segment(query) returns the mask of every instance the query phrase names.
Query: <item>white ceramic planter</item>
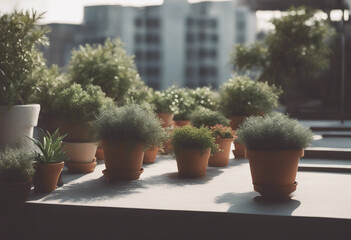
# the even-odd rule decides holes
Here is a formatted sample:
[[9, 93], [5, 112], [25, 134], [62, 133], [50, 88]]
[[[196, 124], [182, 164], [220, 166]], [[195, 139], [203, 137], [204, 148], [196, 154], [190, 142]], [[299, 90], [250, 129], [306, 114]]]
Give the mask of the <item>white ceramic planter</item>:
[[8, 144], [13, 143], [26, 138], [24, 136], [33, 137], [33, 130], [35, 126], [37, 126], [40, 109], [40, 104], [29, 104], [27, 105], [15, 105], [11, 107], [5, 106], [0, 106], [0, 147], [4, 146]]
[[85, 143], [73, 142], [63, 142], [64, 147], [64, 151], [66, 151], [66, 155], [69, 159], [68, 161], [74, 162], [77, 163], [91, 163], [95, 157], [96, 151], [98, 145], [97, 141], [96, 143], [92, 142]]

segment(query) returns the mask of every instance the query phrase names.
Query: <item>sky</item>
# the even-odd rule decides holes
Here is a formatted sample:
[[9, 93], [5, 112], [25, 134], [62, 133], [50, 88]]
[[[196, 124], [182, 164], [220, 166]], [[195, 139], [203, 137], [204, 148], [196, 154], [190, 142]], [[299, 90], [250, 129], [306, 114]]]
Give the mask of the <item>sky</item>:
[[[41, 23], [45, 24], [48, 23], [62, 23], [81, 24], [83, 17], [83, 7], [89, 5], [118, 4], [126, 6], [136, 6], [155, 5], [162, 4], [164, 0], [0, 0], [0, 13], [11, 12], [15, 9], [22, 10], [22, 9], [29, 10], [34, 9], [40, 12], [46, 12]], [[269, 30], [273, 28], [273, 25], [268, 21], [274, 17], [280, 17], [280, 11], [256, 11], [257, 23], [257, 30]], [[333, 13], [332, 15], [335, 19], [340, 18], [340, 13]], [[202, 0], [189, 0], [189, 2], [199, 2]], [[213, 1], [226, 1], [224, 0], [210, 0]]]

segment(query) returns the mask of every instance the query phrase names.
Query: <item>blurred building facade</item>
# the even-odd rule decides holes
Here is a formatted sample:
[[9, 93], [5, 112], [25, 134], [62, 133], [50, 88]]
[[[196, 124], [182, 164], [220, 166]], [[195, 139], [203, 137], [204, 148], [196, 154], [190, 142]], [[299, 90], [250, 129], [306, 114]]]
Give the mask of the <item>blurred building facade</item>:
[[235, 43], [254, 42], [256, 34], [256, 20], [255, 13], [242, 1], [205, 2], [189, 3], [185, 0], [165, 0], [162, 5], [139, 7], [128, 7], [116, 5], [88, 6], [84, 8], [84, 20], [81, 25], [63, 24], [49, 24], [51, 31], [49, 35], [50, 41], [50, 46], [44, 50], [44, 54], [49, 64], [57, 64], [63, 68], [69, 61], [72, 48], [77, 48], [80, 44], [91, 43], [103, 43], [106, 38], [119, 38], [125, 43], [125, 47], [128, 53], [134, 55], [138, 70], [143, 80], [150, 86], [156, 89], [164, 89], [173, 84], [180, 86], [194, 87], [211, 85], [216, 88], [230, 77], [232, 69], [230, 62], [230, 53]]

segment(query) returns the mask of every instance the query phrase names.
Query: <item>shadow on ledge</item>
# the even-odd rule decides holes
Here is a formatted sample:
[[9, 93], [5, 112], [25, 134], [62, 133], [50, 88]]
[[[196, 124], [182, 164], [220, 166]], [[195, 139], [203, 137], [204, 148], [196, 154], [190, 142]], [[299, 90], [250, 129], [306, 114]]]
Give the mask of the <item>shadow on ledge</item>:
[[151, 186], [156, 185], [166, 185], [170, 184], [179, 186], [204, 184], [210, 181], [215, 177], [223, 173], [223, 171], [216, 168], [208, 168], [207, 171], [206, 175], [204, 177], [196, 178], [182, 178], [178, 176], [178, 172], [167, 173], [143, 179], [144, 180], [144, 184], [147, 184]]
[[137, 190], [145, 187], [141, 180], [131, 181], [107, 182], [104, 176], [99, 177], [101, 178], [96, 179], [92, 179], [87, 181], [70, 184], [63, 185], [63, 186], [48, 194], [36, 194], [31, 196], [29, 200], [43, 199], [44, 200], [55, 200], [61, 202], [82, 202], [80, 203], [89, 202], [92, 200], [104, 200], [119, 197], [124, 197], [131, 194], [140, 192]]
[[266, 200], [260, 196], [256, 192], [252, 191], [253, 192], [239, 193], [227, 193], [217, 197], [216, 199], [216, 203], [226, 203], [230, 205], [230, 206], [227, 212], [251, 214], [258, 214], [279, 215], [290, 216], [294, 210], [298, 208], [301, 202], [297, 200], [291, 199], [283, 201], [272, 201]]

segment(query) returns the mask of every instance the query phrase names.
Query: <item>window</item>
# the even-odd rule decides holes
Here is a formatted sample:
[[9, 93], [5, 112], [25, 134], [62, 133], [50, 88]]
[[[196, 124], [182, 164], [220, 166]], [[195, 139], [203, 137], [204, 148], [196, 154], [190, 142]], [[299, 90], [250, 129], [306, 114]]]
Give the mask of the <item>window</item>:
[[154, 18], [150, 18], [146, 20], [146, 24], [147, 28], [159, 28], [160, 23], [159, 20], [160, 19]]
[[205, 42], [206, 40], [206, 34], [204, 32], [200, 32], [198, 35], [199, 42]]
[[140, 44], [142, 41], [142, 35], [140, 34], [135, 34], [134, 37], [134, 42], [138, 44]]
[[135, 28], [136, 27], [141, 27], [142, 26], [142, 22], [140, 18], [136, 18], [134, 21]]
[[187, 59], [190, 60], [195, 60], [196, 58], [196, 54], [197, 56], [196, 51], [195, 49], [188, 49], [186, 53]]
[[218, 35], [217, 34], [213, 34], [211, 37], [211, 41], [214, 43], [216, 43], [218, 40]]
[[142, 52], [140, 50], [136, 50], [135, 53], [136, 62], [137, 61], [141, 61], [142, 59]]
[[193, 43], [195, 39], [194, 34], [190, 33], [187, 33], [186, 38], [187, 43]]

